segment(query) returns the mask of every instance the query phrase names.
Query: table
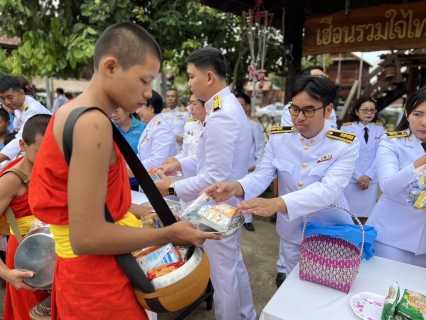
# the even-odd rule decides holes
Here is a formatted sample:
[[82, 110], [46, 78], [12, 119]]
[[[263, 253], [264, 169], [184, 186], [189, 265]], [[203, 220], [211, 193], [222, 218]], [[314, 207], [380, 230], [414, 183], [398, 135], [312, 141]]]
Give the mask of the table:
[[361, 264], [360, 270], [348, 294], [319, 284], [299, 279], [299, 265], [297, 265], [269, 302], [261, 313], [260, 320], [310, 320], [314, 319], [323, 320], [354, 320], [359, 319], [353, 311], [349, 303], [351, 297], [355, 294], [362, 292], [372, 292], [380, 295], [387, 296], [390, 285], [394, 282], [398, 282], [402, 294], [406, 288], [426, 295], [426, 268], [422, 268], [378, 257], [374, 257], [367, 261]]

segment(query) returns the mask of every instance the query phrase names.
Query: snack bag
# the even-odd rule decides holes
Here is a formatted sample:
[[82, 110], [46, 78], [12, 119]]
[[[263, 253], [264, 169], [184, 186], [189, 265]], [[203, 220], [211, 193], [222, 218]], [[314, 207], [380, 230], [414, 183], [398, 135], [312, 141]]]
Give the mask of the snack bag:
[[179, 262], [179, 255], [176, 250], [172, 244], [168, 244], [156, 249], [148, 253], [144, 252], [137, 255], [136, 258], [137, 261], [142, 270], [146, 273], [150, 270], [165, 264], [171, 263], [175, 263]]
[[426, 164], [416, 169], [414, 171], [418, 180], [410, 185], [409, 193], [407, 197], [407, 203], [414, 207], [414, 208], [419, 209], [426, 210]]
[[406, 289], [402, 298], [400, 302], [396, 308], [396, 314], [406, 319], [411, 320], [422, 320], [426, 319], [426, 296], [410, 290]]
[[208, 226], [217, 231], [222, 232], [226, 231], [231, 223], [231, 219], [221, 212], [222, 210], [217, 211], [215, 206], [211, 207], [207, 206], [204, 206], [198, 211], [197, 215], [199, 218], [201, 223]]
[[181, 220], [185, 221], [196, 220], [198, 219], [197, 214], [200, 209], [207, 206], [210, 208], [214, 206], [214, 201], [205, 193], [203, 193], [192, 203], [186, 208], [182, 211]]
[[161, 181], [162, 180], [160, 176], [158, 174], [156, 169], [152, 168], [151, 168], [148, 173], [149, 173], [149, 174], [151, 178], [154, 182], [159, 181]]
[[225, 203], [221, 203], [214, 206], [213, 208], [215, 211], [220, 213], [226, 216], [230, 219], [232, 220], [239, 214], [239, 210], [236, 208], [229, 205]]
[[178, 263], [174, 263], [166, 264], [150, 270], [147, 272], [147, 276], [149, 280], [153, 280], [154, 279], [170, 273], [176, 270], [182, 266], [183, 264], [183, 262], [176, 262]]
[[397, 281], [390, 286], [388, 295], [386, 298], [384, 302], [384, 306], [382, 311], [381, 320], [394, 320], [395, 312], [399, 300], [400, 294], [400, 289]]
[[142, 228], [161, 228], [162, 226], [161, 221], [157, 214], [158, 213], [151, 213], [141, 218]]

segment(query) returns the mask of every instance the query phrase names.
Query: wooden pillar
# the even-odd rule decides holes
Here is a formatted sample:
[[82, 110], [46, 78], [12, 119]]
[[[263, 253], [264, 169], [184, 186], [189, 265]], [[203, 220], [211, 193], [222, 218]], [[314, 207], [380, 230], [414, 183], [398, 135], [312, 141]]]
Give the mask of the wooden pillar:
[[295, 77], [301, 68], [302, 49], [303, 41], [304, 16], [303, 7], [300, 2], [296, 1], [288, 1], [286, 7], [286, 11], [292, 14], [286, 14], [285, 21], [285, 44], [293, 44], [292, 54], [293, 58], [293, 62], [288, 65], [288, 72], [286, 77], [285, 86], [285, 98], [284, 103], [290, 102], [291, 98], [290, 90], [293, 85]]
[[416, 67], [410, 67], [409, 70], [408, 82], [407, 95], [409, 97], [414, 94], [417, 90], [419, 85], [419, 77], [420, 75], [418, 66], [414, 66]]

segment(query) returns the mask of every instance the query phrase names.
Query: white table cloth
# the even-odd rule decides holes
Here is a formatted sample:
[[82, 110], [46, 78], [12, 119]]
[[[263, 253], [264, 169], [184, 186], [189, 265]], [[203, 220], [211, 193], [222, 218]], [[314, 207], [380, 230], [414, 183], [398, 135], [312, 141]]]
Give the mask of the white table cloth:
[[260, 315], [260, 320], [310, 320], [314, 319], [321, 320], [354, 320], [359, 319], [350, 306], [350, 298], [355, 294], [363, 292], [372, 292], [383, 296], [387, 296], [390, 285], [394, 282], [398, 282], [402, 294], [405, 289], [409, 289], [418, 292], [422, 294], [426, 294], [426, 268], [422, 268], [378, 257], [373, 257], [368, 261], [361, 264], [360, 270], [348, 294], [319, 284], [299, 279], [299, 265], [297, 265], [266, 306]]

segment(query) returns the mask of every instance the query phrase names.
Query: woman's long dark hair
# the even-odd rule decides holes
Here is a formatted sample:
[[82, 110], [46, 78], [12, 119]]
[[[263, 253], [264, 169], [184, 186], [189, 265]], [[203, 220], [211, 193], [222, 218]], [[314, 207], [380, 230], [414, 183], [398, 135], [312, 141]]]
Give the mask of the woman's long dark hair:
[[[363, 98], [359, 98], [356, 102], [355, 105], [350, 114], [350, 121], [355, 122], [359, 122], [360, 120], [359, 116], [356, 113], [356, 111], [360, 112], [359, 110], [362, 104], [363, 104], [366, 102], [372, 102], [377, 110], [377, 102], [375, 99], [368, 97], [361, 97]], [[378, 120], [378, 116], [377, 112], [376, 112], [371, 122], [375, 122], [374, 123]]]
[[409, 129], [409, 123], [407, 118], [419, 105], [425, 102], [426, 102], [426, 87], [422, 87], [424, 88], [421, 88], [412, 95], [409, 99], [406, 105], [404, 110], [405, 110], [402, 118], [395, 130], [398, 131]]

